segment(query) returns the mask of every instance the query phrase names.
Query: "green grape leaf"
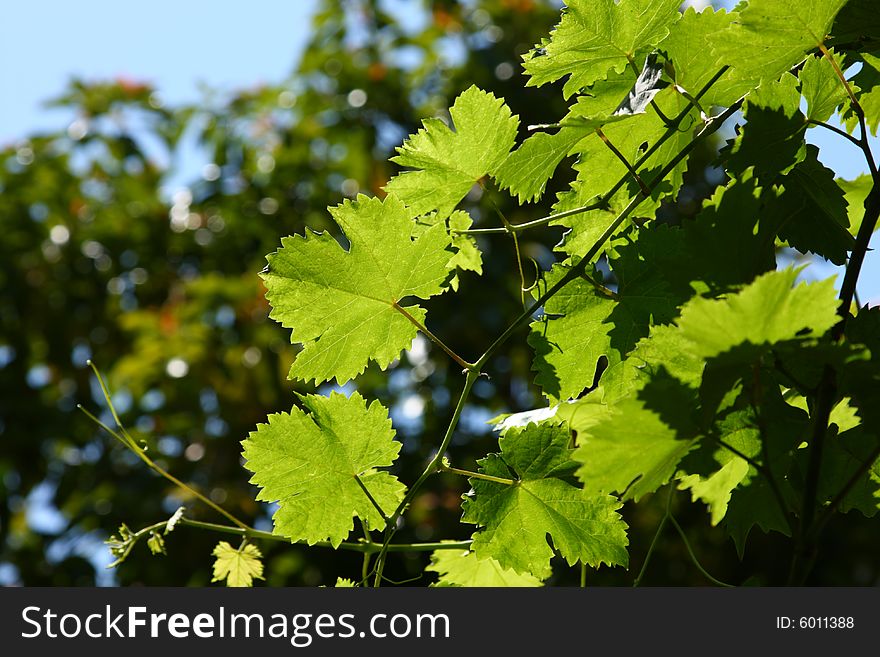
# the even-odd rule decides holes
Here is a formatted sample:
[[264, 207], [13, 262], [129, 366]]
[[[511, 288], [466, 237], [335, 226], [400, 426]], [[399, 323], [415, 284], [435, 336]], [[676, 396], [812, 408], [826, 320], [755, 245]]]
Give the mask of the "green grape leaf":
[[376, 401], [367, 406], [366, 400], [356, 392], [349, 397], [334, 392], [330, 396], [306, 395], [300, 397], [306, 412], [295, 407], [290, 413], [277, 413], [268, 416], [268, 424], [262, 424], [242, 442], [246, 469], [254, 473], [250, 482], [260, 487], [257, 500], [279, 503], [273, 518], [275, 534], [310, 544], [327, 540], [336, 548], [352, 530], [354, 516], [364, 519], [373, 527], [382, 527], [385, 522], [361, 486], [366, 488], [386, 515], [390, 514], [402, 498], [405, 487], [394, 476], [376, 469], [393, 463], [400, 449], [385, 408]]
[[[617, 216], [639, 192], [639, 188], [624, 164], [597, 135], [590, 135], [579, 142], [574, 150], [579, 153], [579, 160], [575, 165], [577, 176], [569, 191], [560, 194], [553, 209], [555, 213], [571, 211], [594, 203], [623, 179], [624, 185], [608, 202], [606, 207], [575, 214], [555, 220], [550, 225], [571, 227], [558, 249], [573, 257], [581, 257], [591, 249], [598, 238]], [[646, 149], [655, 143], [666, 131], [666, 126], [654, 111], [631, 116], [625, 121], [609, 124], [603, 127], [604, 135], [633, 166], [641, 157]], [[639, 167], [640, 175], [648, 181], [690, 141], [690, 130], [684, 129], [675, 132]], [[657, 185], [651, 196], [639, 205], [633, 216], [651, 218], [662, 199], [675, 193], [681, 185], [683, 173], [687, 165], [686, 159], [672, 170], [663, 182]], [[680, 95], [665, 90], [656, 96], [655, 102], [666, 115], [678, 115], [687, 103]], [[683, 126], [691, 126], [693, 119], [685, 116]], [[632, 218], [620, 226], [618, 231], [626, 230]]]
[[[841, 433], [826, 439], [823, 449], [823, 460], [817, 496], [824, 504], [834, 499], [845, 484], [871, 457], [871, 453], [878, 445], [880, 438], [868, 434], [861, 426]], [[842, 499], [838, 508], [843, 514], [856, 509], [867, 517], [874, 517], [880, 510], [880, 458], [878, 458]]]
[[880, 306], [873, 306], [860, 309], [853, 319], [848, 322], [846, 329], [847, 339], [851, 342], [866, 345], [870, 351], [873, 360], [880, 360]]
[[543, 579], [551, 575], [550, 560], [553, 554], [547, 535], [555, 548], [571, 566], [579, 561], [597, 567], [603, 563], [626, 566], [628, 560], [626, 526], [617, 512], [621, 504], [612, 496], [588, 494], [570, 481], [575, 463], [571, 461], [570, 432], [565, 426], [531, 425], [524, 428], [510, 428], [499, 440], [501, 454], [491, 454], [479, 462], [481, 474], [509, 479], [515, 475], [515, 484], [507, 485], [471, 477], [473, 495], [465, 498], [462, 521], [483, 527], [475, 533], [472, 548], [479, 559], [494, 558], [501, 567]]
[[[683, 223], [680, 248], [654, 252], [652, 262], [672, 284], [679, 288], [689, 287], [702, 295], [708, 293], [716, 297], [752, 281], [757, 275], [776, 268], [775, 237], [777, 223], [762, 210], [762, 190], [750, 170], [742, 176], [717, 189], [710, 199], [704, 202], [701, 211], [693, 221]], [[680, 263], [686, 257], [691, 264], [681, 268]]]
[[792, 534], [785, 516], [780, 508], [776, 498], [764, 477], [756, 477], [746, 486], [737, 487], [731, 493], [723, 523], [734, 542], [740, 559], [744, 556], [746, 542], [751, 529], [757, 525], [764, 533], [777, 532], [787, 536]]
[[[449, 267], [455, 267], [461, 271], [472, 271], [479, 275], [482, 275], [482, 255], [473, 236], [454, 231], [462, 231], [470, 229], [473, 223], [471, 218], [465, 211], [456, 211], [449, 218], [449, 226], [451, 233], [452, 245], [455, 250], [455, 254], [449, 263]], [[453, 284], [453, 290], [458, 288]]]
[[[688, 7], [680, 19], [670, 30], [669, 36], [663, 41], [661, 50], [665, 52], [673, 64], [675, 72], [675, 82], [694, 97], [728, 61], [714, 54], [707, 44], [712, 44], [719, 34], [730, 26], [737, 14], [728, 13], [722, 9], [716, 11], [710, 6], [698, 12], [692, 7]], [[699, 101], [707, 112], [713, 105], [728, 107], [751, 89], [750, 82], [734, 78], [728, 69], [713, 85]]]
[[678, 324], [683, 336], [693, 344], [693, 349], [700, 357], [707, 358], [718, 355], [744, 343], [755, 345], [772, 344], [788, 340], [822, 335], [837, 322], [837, 299], [833, 278], [810, 284], [802, 283], [793, 288], [799, 270], [788, 269], [764, 274], [739, 292], [717, 300], [695, 298], [683, 306]]
[[625, 100], [634, 83], [634, 76], [628, 72], [597, 83], [580, 96], [561, 122], [559, 130], [554, 134], [540, 132], [527, 138], [519, 148], [512, 152], [498, 170], [495, 176], [500, 186], [518, 196], [520, 202], [535, 200], [541, 196], [547, 183], [564, 157], [579, 152], [581, 141], [594, 133], [596, 129], [628, 118], [625, 114], [615, 114], [621, 105], [621, 99]]
[[513, 570], [502, 568], [494, 558], [479, 559], [474, 552], [466, 550], [446, 550], [434, 550], [431, 556], [431, 562], [424, 570], [437, 573], [440, 579], [431, 586], [442, 587], [542, 587], [542, 581], [529, 574], [520, 574]]
[[[664, 372], [687, 386], [694, 388], [699, 386], [705, 362], [695, 352], [691, 344], [675, 326], [656, 325], [651, 327], [649, 336], [639, 341], [634, 349], [619, 365], [609, 368], [603, 373], [600, 386], [605, 404], [613, 405], [645, 387], [651, 380]], [[571, 415], [576, 416], [578, 411], [574, 411]]]
[[696, 445], [696, 438], [692, 435], [681, 440], [677, 430], [666, 423], [659, 413], [647, 408], [644, 401], [632, 397], [621, 400], [612, 407], [610, 412], [591, 427], [578, 433], [578, 446], [573, 457], [582, 465], [576, 472], [586, 491], [597, 494], [617, 492], [625, 500], [638, 500], [644, 495], [654, 491], [669, 481], [676, 471], [679, 463]]
[[850, 48], [859, 47], [869, 50], [880, 48], [880, 17], [875, 0], [849, 0], [836, 16], [832, 29], [832, 40], [835, 45], [840, 44]]
[[457, 292], [460, 282], [460, 273], [466, 271], [472, 271], [479, 275], [482, 275], [482, 255], [473, 236], [460, 232], [470, 229], [474, 222], [466, 211], [456, 210], [445, 221], [435, 212], [416, 219], [416, 226], [413, 232], [413, 237], [417, 238], [429, 229], [438, 224], [445, 225], [448, 230], [454, 254], [448, 263], [447, 267], [456, 271], [450, 280], [450, 287]]
[[[721, 447], [714, 451], [714, 458], [721, 467], [707, 476], [692, 474], [682, 478], [679, 488], [683, 490], [690, 489], [694, 501], [701, 500], [709, 507], [712, 526], [717, 525], [726, 515], [732, 492], [741, 484], [746, 482], [754, 472], [748, 462], [725, 447]], [[747, 456], [754, 459], [761, 451], [760, 433], [755, 424], [753, 414], [750, 409], [731, 412], [718, 423], [718, 438]]]
[[[443, 292], [450, 268], [450, 238], [442, 222], [421, 232], [414, 240], [410, 237], [417, 229], [410, 213], [400, 200], [388, 196], [384, 201], [359, 195], [356, 201], [347, 201], [329, 210], [352, 244], [346, 252], [330, 234], [322, 233], [284, 238], [280, 249], [268, 256], [268, 270], [262, 275], [272, 309], [271, 317], [293, 331], [291, 340], [304, 345], [290, 369], [291, 378], [321, 382], [334, 378], [342, 384], [362, 372], [371, 359], [384, 369], [410, 345], [416, 334], [416, 328], [394, 305], [406, 297], [428, 298]], [[425, 311], [418, 306], [407, 306], [406, 311], [420, 322], [424, 323]]]
[[[856, 87], [855, 95], [864, 113], [867, 127], [872, 134], [876, 135], [880, 122], [880, 52], [876, 53], [861, 52], [860, 55], [863, 63], [860, 71], [851, 79], [851, 85]], [[850, 105], [843, 114], [846, 128], [852, 133], [859, 124], [857, 116]]]
[[161, 533], [155, 530], [152, 530], [147, 540], [147, 544], [150, 551], [153, 555], [167, 555], [164, 539]]
[[228, 542], [220, 541], [213, 550], [215, 561], [213, 567], [213, 582], [225, 580], [227, 587], [252, 587], [254, 579], [264, 579], [263, 574], [262, 554], [254, 544], [246, 544], [238, 549], [233, 548]]
[[472, 86], [458, 97], [450, 110], [455, 132], [438, 118], [424, 119], [422, 128], [397, 149], [399, 154], [391, 159], [394, 163], [417, 170], [404, 172], [394, 177], [384, 188], [387, 192], [400, 198], [419, 216], [436, 210], [442, 218], [448, 217], [477, 181], [488, 174], [493, 174], [507, 156], [514, 144], [519, 122], [506, 105], [492, 94]]
[[806, 53], [824, 43], [837, 13], [846, 4], [847, 0], [750, 0], [735, 17], [733, 24], [712, 43], [715, 56], [734, 65], [733, 76], [754, 80], [754, 87], [758, 82], [774, 80], [804, 59]]
[[834, 180], [834, 173], [818, 160], [819, 149], [813, 145], [807, 145], [806, 156], [778, 181], [783, 187], [782, 192], [768, 204], [768, 212], [779, 220], [780, 224], [778, 235], [792, 247], [804, 253], [811, 252], [821, 256], [838, 265], [846, 264], [848, 251], [852, 250], [855, 240], [848, 230], [849, 220], [844, 193]]
[[[642, 337], [646, 336], [651, 324], [667, 323], [673, 319], [678, 304], [685, 299], [668, 287], [665, 275], [650, 265], [652, 251], [671, 251], [671, 231], [661, 230], [643, 234], [633, 247], [620, 249], [610, 264], [618, 280], [617, 293], [597, 289], [594, 283], [582, 277], [569, 283], [544, 305], [545, 316], [532, 324], [529, 343], [535, 351], [533, 369], [537, 372], [536, 381], [548, 398], [560, 400], [575, 397], [593, 384], [598, 360], [605, 356], [608, 368], [616, 366]], [[569, 267], [559, 264], [545, 278], [549, 287], [567, 273]]]
[[[807, 59], [799, 74], [802, 86], [801, 91], [807, 102], [807, 118], [814, 121], [827, 122], [836, 112], [838, 107], [846, 101], [847, 94], [836, 73], [832, 64], [826, 57], [819, 55]], [[842, 55], [832, 52], [832, 56], [840, 69], [845, 68]]]
[[622, 72], [636, 56], [637, 52], [649, 51], [666, 37], [671, 26], [678, 17], [679, 0], [571, 0], [563, 11], [561, 21], [552, 31], [550, 39], [524, 57], [524, 67], [529, 77], [528, 86], [538, 86], [570, 76], [562, 88], [566, 98], [597, 81], [605, 78], [611, 71]]
[[338, 577], [335, 584], [335, 588], [354, 588], [358, 585], [352, 580], [346, 578]]
[[[865, 202], [873, 186], [873, 180], [871, 175], [866, 173], [861, 175], [854, 180], [850, 181], [839, 179], [835, 180], [844, 192], [845, 198], [847, 204], [849, 220], [849, 232], [855, 237], [860, 229], [865, 212]], [[874, 229], [880, 228], [880, 223]]]
[[797, 90], [797, 78], [786, 73], [780, 81], [764, 83], [750, 98], [743, 112], [747, 123], [742, 127], [740, 135], [721, 153], [725, 156], [727, 165], [734, 173], [743, 174], [752, 166], [758, 179], [763, 183], [771, 183], [804, 157], [804, 136], [807, 124], [799, 109], [800, 94]]
[[554, 134], [539, 132], [526, 139], [519, 148], [512, 152], [498, 170], [496, 176], [499, 186], [503, 189], [507, 189], [523, 203], [539, 199], [544, 192], [547, 182], [553, 175], [558, 165], [586, 135], [582, 130], [563, 127]]
[[[535, 353], [533, 368], [536, 373], [535, 381], [548, 398], [557, 400], [575, 397], [592, 384], [595, 376], [597, 363], [602, 356], [610, 359], [612, 365], [620, 360], [619, 354], [612, 351], [608, 319], [616, 303], [609, 297], [599, 293], [591, 284], [580, 278], [568, 284], [547, 302], [544, 308], [545, 316], [532, 323], [528, 341]], [[557, 265], [548, 275], [548, 285], [553, 284], [567, 272], [567, 267]]]

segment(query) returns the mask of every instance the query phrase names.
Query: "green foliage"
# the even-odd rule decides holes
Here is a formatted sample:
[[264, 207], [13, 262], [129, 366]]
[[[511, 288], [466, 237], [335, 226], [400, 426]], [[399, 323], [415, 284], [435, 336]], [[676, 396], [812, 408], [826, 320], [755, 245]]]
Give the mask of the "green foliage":
[[[863, 52], [859, 54], [862, 61], [862, 68], [852, 79], [852, 84], [857, 90], [855, 94], [865, 118], [866, 125], [875, 136], [880, 125], [880, 57], [877, 52], [871, 53]], [[857, 113], [849, 106], [844, 115], [845, 123], [850, 132], [854, 131], [859, 123]]]
[[400, 449], [386, 411], [377, 401], [367, 406], [366, 400], [356, 392], [349, 398], [334, 392], [330, 397], [315, 395], [301, 396], [301, 402], [308, 412], [295, 408], [290, 413], [274, 414], [242, 443], [246, 469], [254, 473], [251, 482], [262, 488], [257, 499], [279, 503], [274, 515], [275, 533], [295, 541], [303, 540], [311, 544], [327, 540], [336, 548], [352, 530], [352, 517], [356, 516], [375, 526], [381, 526], [384, 519], [374, 503], [387, 514], [402, 499], [404, 487], [395, 477], [376, 468], [392, 465]]
[[679, 440], [677, 431], [665, 423], [660, 415], [650, 410], [637, 400], [627, 399], [615, 405], [613, 412], [582, 435], [574, 457], [583, 464], [577, 473], [585, 488], [598, 494], [616, 492], [626, 499], [637, 500], [646, 493], [654, 491], [669, 481], [681, 460], [694, 446], [695, 438]]
[[493, 95], [473, 86], [458, 97], [449, 111], [455, 128], [454, 132], [438, 118], [424, 120], [422, 129], [406, 141], [392, 161], [400, 165], [419, 170], [405, 172], [393, 178], [385, 188], [387, 192], [403, 200], [416, 215], [437, 211], [442, 218], [448, 216], [471, 189], [484, 175], [495, 172], [513, 146], [518, 126], [518, 119], [512, 116], [507, 106]]
[[[855, 302], [855, 288], [868, 243], [857, 226], [876, 226], [880, 209], [877, 172], [867, 135], [876, 125], [877, 57], [864, 46], [877, 36], [857, 25], [866, 8], [857, 0], [754, 0], [731, 11], [679, 12], [679, 2], [580, 0], [566, 8], [556, 29], [523, 59], [529, 87], [561, 82], [564, 104], [536, 108], [462, 81], [446, 122], [427, 118], [390, 161], [406, 170], [379, 169], [365, 194], [329, 201], [331, 218], [309, 211], [302, 236], [283, 237], [262, 276], [272, 313], [302, 350], [276, 346], [273, 368], [305, 384], [330, 382], [289, 412], [271, 413], [241, 445], [258, 501], [276, 503], [273, 532], [260, 532], [182, 482], [179, 487], [234, 523], [219, 529], [251, 539], [359, 552], [359, 579], [336, 578], [337, 586], [381, 585], [389, 568], [423, 568], [427, 557], [399, 565], [398, 552], [429, 553], [438, 586], [538, 585], [587, 575], [621, 584], [631, 557], [629, 546], [656, 545], [668, 518], [696, 562], [688, 534], [732, 542], [726, 572], [743, 581], [739, 561], [755, 545], [775, 561], [752, 572], [765, 583], [809, 582], [814, 564], [802, 556], [839, 549], [825, 537], [828, 522], [857, 523], [880, 510], [880, 371], [877, 310]], [[212, 333], [191, 318], [213, 303], [260, 304], [252, 274], [236, 285], [206, 276], [184, 288], [205, 305], [159, 315], [141, 311], [127, 320], [140, 338], [148, 369], [161, 371], [167, 362], [166, 341], [195, 364]], [[851, 182], [839, 180], [806, 138], [808, 128], [827, 130], [836, 120], [848, 128], [836, 135], [861, 151], [869, 173]], [[225, 542], [215, 548], [214, 580], [245, 586], [263, 575], [261, 552], [247, 541], [237, 551]], [[119, 561], [143, 535], [152, 553], [174, 552], [157, 529], [170, 521], [133, 533], [124, 524], [109, 546]], [[804, 281], [804, 270], [786, 263], [821, 259], [847, 268], [843, 280]], [[485, 409], [505, 414], [497, 438], [481, 436], [474, 420]], [[668, 503], [654, 540], [640, 534], [656, 522], [654, 494], [666, 486]], [[698, 507], [684, 530], [673, 516], [685, 496]], [[536, 283], [527, 285], [525, 258], [535, 260]], [[482, 274], [486, 285], [470, 286], [465, 272]], [[748, 542], [754, 526], [774, 536]], [[464, 540], [435, 549], [449, 535], [467, 535]], [[727, 144], [713, 137], [727, 125]], [[454, 466], [475, 461], [476, 472]], [[541, 395], [549, 405], [529, 409]], [[864, 64], [854, 77], [847, 65]]]
[[563, 89], [566, 99], [581, 89], [607, 77], [610, 72], [622, 73], [633, 60], [642, 56], [669, 33], [670, 26], [678, 17], [679, 3], [675, 0], [624, 0], [616, 4], [613, 0], [573, 0], [563, 11], [562, 20], [554, 29], [549, 40], [545, 40], [540, 47], [525, 56], [525, 70], [530, 76], [529, 85], [539, 86], [569, 76]]
[[685, 339], [690, 342], [695, 353], [702, 358], [709, 358], [723, 353], [743, 344], [759, 346], [770, 345], [799, 337], [821, 336], [837, 322], [837, 301], [832, 279], [813, 284], [802, 283], [793, 287], [797, 276], [797, 270], [789, 269], [763, 275], [740, 292], [727, 298], [712, 300], [697, 297], [683, 308], [678, 325]]
[[508, 430], [500, 440], [501, 453], [490, 455], [480, 461], [480, 473], [496, 477], [516, 477], [506, 484], [472, 478], [473, 496], [464, 502], [462, 521], [485, 527], [474, 535], [473, 550], [478, 558], [494, 558], [500, 566], [543, 579], [551, 574], [549, 561], [554, 553], [547, 539], [548, 534], [554, 548], [572, 565], [579, 561], [597, 568], [600, 564], [627, 565], [626, 526], [617, 512], [621, 504], [612, 496], [589, 493], [572, 484], [571, 478], [575, 465], [571, 457], [571, 432], [564, 426], [530, 426]]
[[490, 557], [481, 560], [473, 551], [437, 550], [432, 553], [431, 563], [424, 569], [428, 572], [435, 572], [439, 574], [439, 580], [432, 586], [445, 587], [537, 587], [542, 585], [540, 580], [531, 575], [521, 575], [510, 569], [502, 568], [496, 560]]
[[[822, 57], [808, 57], [798, 77], [802, 84], [801, 92], [807, 103], [807, 118], [815, 121], [824, 122], [829, 120], [846, 99], [846, 92], [836, 75], [834, 66], [829, 59]], [[833, 52], [833, 60], [839, 69], [845, 68], [842, 56]]]
[[744, 5], [729, 27], [712, 45], [716, 55], [726, 62], [732, 63], [737, 77], [755, 81], [774, 80], [802, 60], [807, 52], [824, 43], [835, 17], [848, 0], [752, 0]]
[[847, 206], [849, 218], [849, 228], [850, 232], [853, 236], [857, 235], [864, 216], [865, 202], [872, 187], [872, 177], [868, 174], [864, 174], [852, 181], [848, 181], [841, 179], [836, 180], [837, 185], [843, 190]]
[[256, 546], [251, 544], [244, 544], [236, 550], [227, 541], [220, 541], [216, 546], [213, 552], [215, 559], [213, 570], [213, 581], [224, 581], [228, 587], [252, 587], [254, 579], [263, 579], [263, 573], [262, 554]]
[[[414, 324], [394, 307], [406, 297], [428, 298], [443, 292], [451, 259], [449, 234], [443, 224], [438, 223], [412, 238], [414, 227], [411, 212], [392, 195], [383, 201], [361, 197], [333, 209], [332, 215], [352, 244], [347, 252], [328, 233], [286, 238], [278, 251], [268, 256], [268, 270], [263, 276], [267, 289], [267, 298], [273, 307], [271, 317], [294, 331], [292, 339], [305, 345], [290, 371], [290, 377], [320, 382], [335, 378], [342, 384], [362, 372], [370, 359], [375, 360], [384, 370], [412, 341], [417, 333]], [[418, 322], [424, 322], [425, 311], [416, 305], [406, 310]]]

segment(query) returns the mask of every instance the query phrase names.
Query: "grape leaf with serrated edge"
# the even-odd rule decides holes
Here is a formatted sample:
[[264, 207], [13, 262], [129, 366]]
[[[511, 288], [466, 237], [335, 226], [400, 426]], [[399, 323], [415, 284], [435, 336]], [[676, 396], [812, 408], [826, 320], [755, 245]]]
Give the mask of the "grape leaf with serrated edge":
[[[726, 13], [724, 9], [715, 10], [710, 6], [698, 11], [693, 7], [688, 7], [681, 17], [670, 30], [669, 36], [664, 40], [660, 49], [670, 58], [675, 72], [675, 81], [694, 97], [720, 70], [727, 62], [723, 58], [713, 55], [711, 49], [707, 47], [721, 32], [729, 27], [737, 13]], [[701, 106], [708, 112], [713, 105], [728, 107], [753, 87], [752, 82], [734, 79], [727, 70], [707, 91], [700, 101]]]
[[276, 413], [268, 416], [268, 423], [259, 425], [242, 443], [246, 469], [254, 473], [249, 482], [261, 487], [256, 500], [279, 503], [273, 517], [275, 534], [310, 544], [325, 540], [337, 547], [352, 530], [354, 516], [364, 519], [373, 527], [381, 527], [385, 522], [361, 486], [365, 487], [386, 515], [390, 514], [402, 498], [405, 487], [396, 477], [376, 469], [392, 465], [400, 449], [386, 409], [376, 401], [367, 406], [365, 399], [356, 392], [349, 397], [333, 392], [330, 397], [307, 395], [299, 397], [308, 412], [295, 408], [289, 413]]
[[743, 343], [755, 345], [770, 344], [799, 337], [822, 335], [837, 322], [837, 299], [833, 278], [810, 284], [804, 283], [794, 286], [799, 270], [787, 269], [763, 274], [740, 292], [718, 300], [695, 298], [683, 307], [678, 324], [683, 336], [693, 343], [694, 352], [704, 358], [715, 356]]
[[519, 121], [504, 103], [493, 95], [472, 86], [458, 97], [450, 110], [455, 132], [438, 118], [424, 119], [422, 128], [397, 149], [399, 155], [390, 159], [395, 163], [415, 170], [405, 171], [391, 179], [385, 187], [387, 192], [400, 198], [419, 216], [436, 210], [442, 218], [449, 216], [457, 205], [483, 176], [494, 173], [507, 156], [514, 144]]
[[571, 483], [570, 479], [575, 463], [571, 461], [570, 432], [564, 426], [530, 425], [524, 428], [510, 428], [499, 440], [501, 454], [491, 454], [479, 462], [481, 474], [510, 479], [512, 474], [517, 478], [512, 486], [471, 477], [473, 495], [465, 498], [462, 521], [482, 526], [474, 535], [472, 547], [478, 558], [495, 558], [501, 566], [544, 579], [551, 574], [550, 563], [553, 552], [547, 538], [548, 533], [555, 549], [572, 565], [578, 561], [597, 567], [601, 564], [626, 565], [628, 559], [626, 525], [617, 513], [620, 503], [610, 495], [591, 495]]
[[[269, 269], [263, 276], [272, 310], [271, 317], [293, 331], [291, 340], [305, 345], [290, 370], [290, 377], [321, 382], [335, 378], [341, 384], [362, 372], [371, 359], [384, 369], [410, 345], [416, 334], [416, 327], [394, 305], [406, 297], [428, 298], [443, 292], [450, 271], [453, 254], [447, 249], [452, 241], [442, 222], [422, 231], [412, 240], [416, 227], [411, 214], [401, 201], [389, 195], [384, 201], [359, 195], [356, 201], [347, 201], [329, 210], [352, 245], [347, 252], [330, 234], [322, 233], [284, 238], [280, 249], [267, 257]], [[406, 306], [405, 311], [420, 322], [424, 322], [426, 312], [418, 306]]]
[[[834, 67], [830, 61], [824, 56], [809, 57], [798, 75], [801, 82], [801, 92], [807, 103], [807, 118], [814, 121], [825, 122], [835, 114], [838, 107], [846, 101], [847, 97], [846, 91], [836, 74]], [[839, 68], [845, 68], [842, 55], [830, 51]]]
[[749, 0], [735, 16], [734, 21], [728, 29], [722, 32], [709, 44], [715, 57], [733, 65], [732, 77], [753, 81], [753, 87], [762, 81], [774, 80], [802, 60], [806, 53], [824, 43], [839, 10], [846, 4], [847, 0]]
[[264, 579], [263, 574], [262, 553], [254, 544], [246, 544], [238, 549], [234, 548], [227, 541], [219, 541], [212, 553], [215, 558], [212, 582], [225, 580], [227, 587], [252, 587], [254, 579]]
[[582, 88], [606, 77], [611, 71], [622, 72], [639, 51], [644, 51], [661, 42], [678, 16], [679, 0], [592, 0], [570, 0], [562, 15], [562, 19], [542, 45], [524, 56], [524, 68], [529, 77], [528, 86], [538, 86], [569, 76], [563, 87], [563, 94], [568, 98]]
[[[849, 230], [853, 237], [857, 235], [865, 213], [865, 207], [864, 205], [873, 185], [873, 179], [871, 175], [866, 173], [861, 175], [855, 179], [850, 181], [842, 179], [837, 179], [836, 182], [844, 192], [849, 218]], [[880, 222], [874, 229], [880, 228]]]
[[511, 569], [502, 568], [494, 558], [479, 559], [471, 550], [434, 550], [431, 556], [431, 563], [424, 569], [428, 572], [438, 573], [440, 579], [431, 586], [440, 587], [542, 587], [542, 581], [529, 574], [520, 574]]
[[779, 223], [778, 237], [803, 253], [812, 252], [838, 265], [845, 264], [848, 252], [854, 247], [854, 239], [848, 230], [849, 220], [844, 193], [834, 180], [834, 172], [823, 165], [818, 159], [819, 149], [813, 145], [807, 145], [804, 158], [777, 181], [782, 187], [781, 192], [769, 202], [767, 210]]

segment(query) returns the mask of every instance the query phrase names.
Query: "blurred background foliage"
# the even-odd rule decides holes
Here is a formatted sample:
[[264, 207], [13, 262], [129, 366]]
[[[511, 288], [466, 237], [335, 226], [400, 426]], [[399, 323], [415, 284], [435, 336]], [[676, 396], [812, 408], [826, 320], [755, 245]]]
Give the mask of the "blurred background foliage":
[[[107, 373], [123, 422], [163, 466], [258, 528], [270, 529], [272, 508], [254, 501], [255, 491], [241, 465], [239, 441], [271, 412], [290, 409], [296, 392], [313, 391], [285, 377], [296, 352], [287, 331], [270, 320], [259, 273], [281, 236], [310, 229], [339, 233], [325, 209], [361, 192], [376, 196], [396, 169], [386, 159], [425, 116], [444, 116], [454, 97], [472, 83], [503, 97], [525, 126], [557, 120], [565, 111], [558, 88], [525, 89], [519, 57], [548, 33], [558, 17], [559, 3], [546, 0], [420, 0], [398, 13], [400, 2], [321, 0], [305, 52], [287, 81], [228, 94], [207, 93], [200, 104], [166, 108], [153, 88], [129, 79], [92, 83], [74, 80], [55, 103], [75, 110], [77, 117], [64, 131], [32, 136], [0, 151], [0, 458], [0, 583], [35, 585], [207, 585], [211, 578], [211, 549], [221, 537], [185, 527], [167, 537], [168, 557], [155, 557], [140, 543], [122, 567], [108, 572], [109, 554], [102, 542], [124, 522], [134, 530], [165, 518], [183, 503], [193, 518], [223, 520], [155, 475], [75, 409], [79, 403], [109, 422], [109, 411], [85, 362], [90, 358]], [[463, 377], [445, 355], [420, 338], [387, 373], [371, 368], [355, 383], [361, 393], [388, 406], [403, 446], [401, 479], [414, 481], [441, 436]], [[466, 358], [478, 355], [522, 307], [515, 252], [508, 238], [492, 235], [483, 240], [484, 275], [464, 274], [459, 292], [430, 301], [429, 327]], [[529, 372], [531, 356], [523, 336], [495, 358], [465, 412], [451, 449], [455, 464], [465, 468], [498, 446], [487, 419], [542, 404]], [[703, 565], [719, 579], [739, 582], [755, 570], [767, 574], [754, 583], [772, 583], [788, 566], [775, 538], [753, 535], [743, 564], [720, 529], [709, 528], [704, 508], [690, 505], [683, 496], [673, 502]], [[322, 549], [263, 542], [268, 585], [332, 585], [337, 576], [358, 578], [360, 556]], [[465, 479], [438, 475], [414, 502], [398, 541], [469, 537], [470, 528], [458, 524]], [[851, 519], [834, 537], [813, 584], [862, 583], [877, 581], [876, 530]], [[624, 509], [631, 528], [631, 571], [611, 570], [589, 575], [591, 584], [630, 584], [666, 507], [665, 491], [654, 502]], [[476, 189], [464, 204], [479, 226], [497, 225], [496, 206], [514, 223], [542, 216], [568, 181], [559, 176], [541, 202], [518, 209], [504, 194]], [[694, 158], [677, 206], [664, 208], [663, 220], [674, 222], [695, 213], [721, 177], [710, 165], [717, 142]], [[664, 534], [644, 584], [705, 584], [677, 536]], [[529, 259], [547, 269], [560, 231], [529, 233], [520, 245], [527, 279], [535, 275]], [[209, 161], [198, 178], [170, 194], [166, 190], [182, 148], [206, 151]], [[427, 555], [393, 555], [385, 573], [395, 581], [419, 577]], [[559, 563], [551, 584], [576, 584], [579, 574]]]

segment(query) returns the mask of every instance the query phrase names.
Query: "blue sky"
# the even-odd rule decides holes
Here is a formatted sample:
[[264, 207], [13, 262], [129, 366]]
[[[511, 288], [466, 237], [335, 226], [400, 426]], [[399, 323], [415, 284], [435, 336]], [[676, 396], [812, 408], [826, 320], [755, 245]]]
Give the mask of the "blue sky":
[[[262, 82], [279, 82], [288, 76], [308, 36], [309, 20], [317, 0], [231, 2], [227, 0], [155, 0], [150, 3], [120, 3], [107, 0], [81, 0], [75, 3], [51, 3], [51, 14], [43, 2], [6, 3], [0, 35], [0, 87], [4, 92], [4, 102], [0, 103], [0, 144], [10, 144], [36, 130], [62, 128], [72, 117], [62, 112], [41, 107], [44, 100], [58, 94], [72, 75], [98, 80], [121, 76], [153, 83], [168, 104], [199, 100], [199, 83], [218, 90], [249, 87]], [[821, 129], [810, 129], [808, 139], [820, 146], [822, 161], [848, 180], [867, 170], [859, 152], [843, 140]], [[875, 233], [874, 252], [868, 253], [859, 288], [862, 301], [880, 302], [880, 240]], [[826, 277], [841, 270], [822, 263], [810, 267], [808, 277]], [[880, 142], [874, 140], [875, 150], [880, 155]]]
[[38, 128], [57, 128], [66, 115], [42, 109], [41, 102], [59, 93], [72, 75], [99, 80], [121, 76], [154, 83], [168, 103], [199, 99], [198, 83], [225, 89], [249, 87], [261, 82], [281, 82], [290, 72], [308, 35], [309, 19], [317, 0], [295, 0], [288, 2], [253, 0], [245, 2], [194, 0], [154, 0], [148, 3], [121, 3], [108, 0], [80, 0], [72, 2], [5, 2], [0, 30], [0, 85], [4, 99], [0, 106], [0, 144], [7, 144]]

